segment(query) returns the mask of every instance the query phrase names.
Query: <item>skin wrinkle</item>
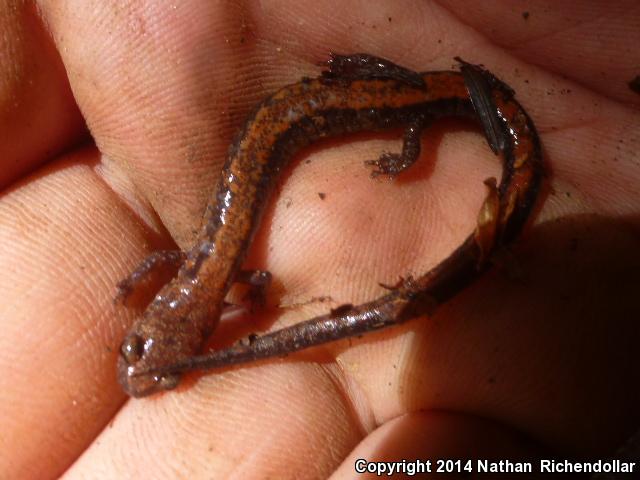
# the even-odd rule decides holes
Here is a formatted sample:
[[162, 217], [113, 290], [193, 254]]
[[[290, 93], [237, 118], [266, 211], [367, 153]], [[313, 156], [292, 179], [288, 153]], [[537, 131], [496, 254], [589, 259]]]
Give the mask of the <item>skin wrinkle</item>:
[[[337, 392], [338, 392], [343, 404], [348, 406], [352, 416], [357, 422], [359, 433], [363, 438], [368, 432], [365, 426], [364, 417], [371, 415], [371, 404], [367, 398], [367, 407], [366, 411], [356, 408], [352, 397], [348, 393], [346, 385], [358, 385], [354, 378], [347, 380], [348, 372], [345, 371], [341, 362], [337, 358], [335, 364], [337, 368], [332, 368], [321, 366], [327, 372], [327, 376]], [[360, 389], [360, 398], [362, 398], [363, 391]]]

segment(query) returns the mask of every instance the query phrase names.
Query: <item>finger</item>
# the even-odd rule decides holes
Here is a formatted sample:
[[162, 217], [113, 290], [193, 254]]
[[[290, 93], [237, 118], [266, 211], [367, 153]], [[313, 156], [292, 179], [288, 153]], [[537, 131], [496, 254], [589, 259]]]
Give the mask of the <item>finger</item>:
[[177, 475], [192, 478], [215, 478], [269, 476], [280, 478], [285, 473], [292, 478], [327, 478], [337, 464], [358, 442], [361, 428], [352, 414], [351, 406], [339, 381], [321, 366], [310, 363], [303, 365], [284, 365], [252, 366], [241, 372], [228, 372], [222, 375], [208, 377], [198, 384], [161, 396], [129, 402], [95, 443], [66, 474], [65, 478], [84, 478], [88, 476], [170, 478]]
[[499, 0], [474, 4], [470, 10], [468, 2], [454, 0], [445, 2], [444, 6], [477, 30], [489, 41], [499, 46], [526, 63], [533, 64], [569, 79], [602, 95], [628, 105], [640, 106], [640, 96], [629, 87], [629, 82], [640, 74], [640, 51], [632, 46], [640, 43], [640, 10], [637, 3], [632, 0], [609, 4], [596, 1], [582, 2], [577, 6], [560, 3], [534, 2], [525, 6]]
[[[166, 4], [147, 5], [132, 3], [125, 6], [102, 2], [45, 2], [42, 6], [67, 69], [72, 87], [99, 149], [127, 169], [137, 187], [150, 202], [180, 245], [190, 244], [198, 228], [205, 204], [212, 191], [232, 136], [249, 108], [265, 95], [276, 77], [282, 85], [281, 60], [274, 61], [276, 48], [256, 46], [245, 17], [251, 14], [236, 4], [213, 4], [206, 2], [177, 6]], [[295, 74], [287, 81], [292, 81], [299, 76]]]
[[12, 439], [0, 450], [0, 471], [12, 478], [52, 478], [62, 473], [109, 421], [126, 398], [115, 380], [115, 364], [118, 347], [130, 317], [126, 312], [116, 311], [113, 302], [116, 282], [143, 252], [144, 246], [159, 245], [159, 236], [116, 196], [115, 191], [127, 198], [131, 190], [124, 177], [100, 161], [96, 149], [88, 148], [57, 160], [0, 196], [0, 263], [3, 273], [0, 279], [0, 378], [0, 425], [3, 439]]
[[32, 2], [5, 0], [0, 3], [0, 29], [3, 33], [0, 43], [0, 63], [2, 67], [0, 78], [0, 189], [5, 187], [29, 171], [48, 160], [53, 158], [63, 150], [76, 143], [86, 134], [83, 121], [70, 91], [65, 72], [57, 52], [53, 46]]
[[[509, 459], [516, 463], [532, 460], [542, 454], [543, 450], [517, 433], [505, 426], [472, 416], [442, 412], [419, 412], [399, 417], [386, 423], [370, 434], [355, 448], [331, 477], [332, 480], [343, 480], [353, 478], [377, 478], [391, 474], [412, 476], [421, 474], [427, 477], [442, 477], [458, 479], [466, 478], [471, 474], [478, 471], [476, 459]], [[412, 474], [410, 469], [415, 469]]]

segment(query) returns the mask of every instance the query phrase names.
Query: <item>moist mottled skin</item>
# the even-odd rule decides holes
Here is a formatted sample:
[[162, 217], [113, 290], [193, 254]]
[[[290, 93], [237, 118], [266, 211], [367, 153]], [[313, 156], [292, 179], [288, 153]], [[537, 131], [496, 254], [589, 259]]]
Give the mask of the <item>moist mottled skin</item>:
[[[372, 56], [360, 54], [349, 56], [333, 56], [329, 70], [317, 79], [307, 79], [283, 88], [258, 105], [232, 144], [215, 193], [207, 207], [200, 236], [193, 249], [188, 252], [175, 277], [159, 291], [142, 316], [133, 325], [123, 344], [118, 366], [119, 382], [131, 396], [142, 396], [173, 387], [178, 383], [180, 371], [201, 366], [215, 366], [283, 354], [320, 343], [396, 323], [431, 311], [477, 278], [487, 265], [486, 259], [494, 249], [513, 240], [527, 219], [538, 192], [542, 170], [539, 140], [532, 123], [508, 87], [480, 68], [463, 62], [462, 73], [453, 71], [416, 73]], [[413, 164], [419, 153], [419, 135], [423, 127], [439, 117], [478, 118], [478, 114], [489, 119], [493, 149], [503, 154], [503, 175], [499, 188], [491, 187], [475, 232], [447, 259], [428, 273], [416, 279], [409, 279], [385, 296], [363, 305], [342, 309], [257, 339], [249, 345], [239, 346], [194, 359], [217, 324], [226, 294], [237, 276], [279, 174], [299, 149], [321, 138], [365, 130], [378, 130], [401, 126], [407, 127], [402, 155], [382, 155], [375, 173], [393, 175]], [[480, 88], [468, 89], [475, 79]]]

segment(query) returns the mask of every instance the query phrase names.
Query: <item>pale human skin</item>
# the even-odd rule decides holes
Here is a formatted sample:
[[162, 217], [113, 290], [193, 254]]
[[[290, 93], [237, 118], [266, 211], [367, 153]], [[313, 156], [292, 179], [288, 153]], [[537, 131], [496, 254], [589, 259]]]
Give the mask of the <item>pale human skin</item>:
[[[527, 2], [528, 18], [510, 2], [359, 2], [248, 2], [244, 7], [208, 2], [154, 2], [42, 1], [38, 7], [5, 0], [0, 5], [0, 150], [0, 268], [0, 473], [8, 478], [172, 478], [179, 473], [190, 478], [354, 478], [354, 459], [440, 458], [553, 453], [602, 457], [640, 425], [639, 307], [638, 302], [640, 179], [640, 97], [626, 86], [639, 73], [640, 11], [636, 2], [601, 3]], [[234, 131], [256, 101], [304, 75], [316, 75], [328, 51], [373, 53], [417, 70], [451, 69], [454, 55], [486, 66], [512, 86], [539, 129], [550, 170], [545, 202], [522, 242], [492, 272], [429, 319], [291, 357], [186, 379], [178, 390], [141, 400], [128, 400], [115, 380], [117, 348], [136, 313], [112, 304], [116, 283], [153, 249], [189, 245]], [[260, 312], [224, 325], [215, 335], [219, 346], [249, 332], [275, 328], [324, 312], [341, 302], [361, 302], [381, 294], [379, 282], [392, 283], [401, 275], [422, 272], [448, 254], [470, 231], [484, 194], [483, 179], [500, 171], [478, 128], [456, 122], [440, 122], [424, 135], [422, 160], [394, 182], [370, 179], [362, 162], [399, 146], [397, 134], [365, 135], [323, 144], [304, 153], [283, 180], [246, 265], [270, 270], [277, 281], [274, 296], [283, 305], [299, 304], [324, 295], [335, 300]]]

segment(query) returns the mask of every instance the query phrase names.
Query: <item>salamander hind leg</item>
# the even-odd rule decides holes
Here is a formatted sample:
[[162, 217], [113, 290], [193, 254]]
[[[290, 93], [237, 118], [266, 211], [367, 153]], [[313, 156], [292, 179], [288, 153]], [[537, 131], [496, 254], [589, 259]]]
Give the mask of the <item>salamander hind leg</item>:
[[504, 126], [504, 123], [493, 100], [493, 90], [497, 88], [503, 91], [508, 97], [512, 97], [514, 93], [512, 89], [495, 77], [492, 73], [478, 65], [474, 65], [464, 61], [459, 56], [454, 59], [459, 62], [462, 75], [472, 104], [485, 133], [488, 144], [494, 153], [504, 152], [510, 141], [510, 137]]
[[427, 119], [421, 116], [414, 119], [406, 128], [404, 133], [402, 151], [400, 154], [387, 152], [382, 153], [378, 159], [365, 161], [365, 165], [377, 167], [373, 170], [370, 175], [374, 178], [380, 175], [387, 175], [391, 179], [414, 164], [420, 155], [421, 145], [421, 134], [428, 123]]
[[144, 259], [133, 271], [130, 275], [117, 284], [117, 293], [114, 301], [128, 306], [139, 302], [140, 304], [147, 303], [142, 299], [151, 299], [160, 288], [176, 275], [179, 268], [184, 261], [186, 254], [178, 250], [163, 250], [153, 252]]
[[266, 292], [272, 281], [272, 276], [270, 272], [262, 270], [241, 270], [235, 278], [235, 282], [249, 285], [249, 289], [245, 297], [251, 304], [252, 307], [257, 306], [263, 306], [266, 302]]
[[330, 59], [324, 64], [329, 68], [321, 73], [324, 80], [351, 80], [361, 78], [371, 79], [376, 78], [394, 79], [414, 86], [420, 88], [425, 88], [425, 83], [422, 77], [419, 73], [398, 65], [386, 59], [362, 53], [347, 55], [342, 55], [330, 53]]

